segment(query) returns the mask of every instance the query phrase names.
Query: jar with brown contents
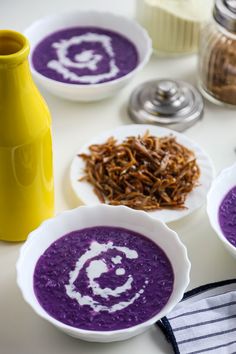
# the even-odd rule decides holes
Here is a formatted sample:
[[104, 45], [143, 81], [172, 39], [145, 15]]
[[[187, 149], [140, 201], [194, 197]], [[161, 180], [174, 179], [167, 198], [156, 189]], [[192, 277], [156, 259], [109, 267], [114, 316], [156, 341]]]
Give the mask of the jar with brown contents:
[[211, 101], [221, 104], [236, 105], [236, 1], [228, 0], [216, 0], [213, 15], [213, 21], [203, 28], [201, 38], [199, 64], [199, 82], [202, 93]]

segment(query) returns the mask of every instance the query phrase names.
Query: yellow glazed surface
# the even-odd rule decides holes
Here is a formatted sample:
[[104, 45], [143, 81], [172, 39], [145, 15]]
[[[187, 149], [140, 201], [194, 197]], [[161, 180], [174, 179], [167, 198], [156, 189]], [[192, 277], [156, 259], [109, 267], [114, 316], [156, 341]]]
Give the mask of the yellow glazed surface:
[[51, 128], [51, 120], [49, 111], [44, 101], [32, 80], [27, 59], [29, 52], [29, 44], [26, 38], [19, 33], [1, 29], [0, 34], [0, 239], [8, 241], [24, 241], [31, 230], [36, 228], [43, 220], [52, 216], [54, 212], [54, 197]]

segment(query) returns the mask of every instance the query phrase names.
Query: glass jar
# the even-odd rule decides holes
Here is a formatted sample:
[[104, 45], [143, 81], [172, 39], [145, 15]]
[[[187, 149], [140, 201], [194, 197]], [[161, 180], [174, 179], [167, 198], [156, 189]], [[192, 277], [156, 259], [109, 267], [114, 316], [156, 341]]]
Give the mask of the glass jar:
[[137, 19], [147, 30], [153, 42], [153, 49], [159, 54], [176, 55], [197, 52], [199, 43], [199, 34], [202, 23], [208, 21], [210, 17], [213, 4], [213, 0], [137, 0], [136, 15]]
[[213, 20], [203, 28], [201, 35], [199, 59], [199, 87], [204, 96], [214, 103], [236, 106], [236, 1], [228, 0], [216, 0], [215, 7], [213, 13]]

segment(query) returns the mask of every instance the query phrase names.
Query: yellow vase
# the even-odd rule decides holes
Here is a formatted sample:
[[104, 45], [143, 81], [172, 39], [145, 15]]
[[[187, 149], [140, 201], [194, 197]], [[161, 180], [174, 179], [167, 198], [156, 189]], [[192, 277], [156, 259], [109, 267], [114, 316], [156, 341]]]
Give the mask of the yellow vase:
[[29, 232], [36, 228], [43, 220], [52, 216], [54, 212], [54, 193], [52, 159], [51, 122], [50, 114], [44, 101], [32, 80], [27, 59], [29, 52], [29, 42], [22, 34], [7, 30], [0, 30], [0, 239], [7, 241], [22, 241], [26, 239]]

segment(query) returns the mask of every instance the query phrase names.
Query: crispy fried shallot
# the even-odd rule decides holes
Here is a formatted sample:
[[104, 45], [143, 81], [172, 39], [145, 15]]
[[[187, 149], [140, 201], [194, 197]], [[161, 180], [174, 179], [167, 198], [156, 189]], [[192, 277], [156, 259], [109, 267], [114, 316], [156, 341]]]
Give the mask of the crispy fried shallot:
[[112, 136], [103, 144], [91, 145], [89, 148], [90, 154], [82, 154], [78, 155], [85, 161], [85, 175], [79, 180], [85, 180], [93, 185], [94, 191], [101, 202], [113, 205], [124, 205], [136, 209], [148, 211], [159, 209], [180, 209], [185, 208], [184, 204], [187, 196], [198, 183], [200, 172], [194, 153], [177, 142], [175, 136], [170, 136], [158, 138], [150, 135], [148, 131], [142, 136], [135, 137], [133, 136], [127, 137], [120, 145]]

